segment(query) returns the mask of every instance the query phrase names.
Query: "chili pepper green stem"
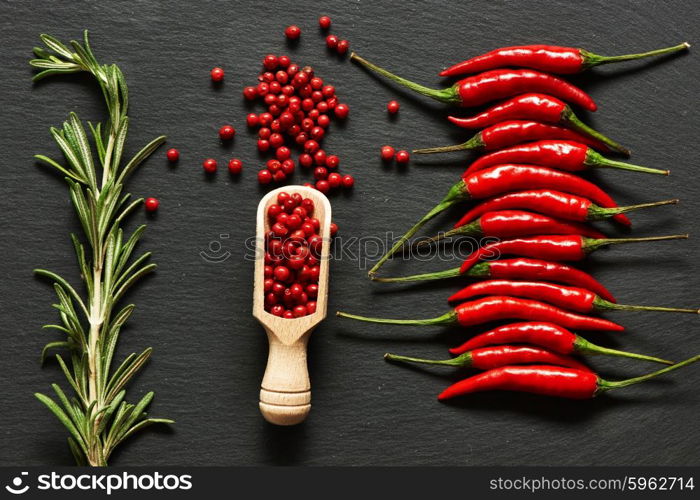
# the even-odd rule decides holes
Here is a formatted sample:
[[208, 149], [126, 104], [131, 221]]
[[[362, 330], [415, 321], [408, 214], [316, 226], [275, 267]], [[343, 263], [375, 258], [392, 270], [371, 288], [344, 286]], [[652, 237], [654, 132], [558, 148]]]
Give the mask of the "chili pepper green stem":
[[580, 120], [568, 105], [567, 105], [561, 115], [561, 119], [572, 128], [603, 143], [611, 149], [620, 153], [626, 156], [630, 156], [631, 152], [629, 149], [592, 128]]
[[609, 390], [628, 386], [643, 382], [664, 374], [700, 361], [700, 355], [696, 355], [696, 356], [657, 371], [641, 376], [619, 381], [609, 381], [598, 378], [598, 388], [596, 393], [603, 392]]
[[627, 243], [645, 242], [680, 239], [688, 239], [689, 235], [687, 234], [678, 234], [676, 235], [660, 236], [654, 237], [632, 238], [597, 239], [591, 238], [583, 238], [583, 244], [582, 249], [587, 253], [594, 251], [600, 247], [609, 245]]
[[465, 366], [470, 366], [471, 362], [471, 352], [466, 352], [461, 355], [451, 359], [445, 360], [436, 360], [417, 358], [387, 353], [383, 356], [385, 360], [390, 361], [410, 363], [427, 364], [437, 365], [454, 366], [460, 367]]
[[674, 46], [650, 51], [642, 53], [613, 56], [602, 56], [580, 49], [580, 53], [584, 60], [584, 67], [589, 68], [593, 66], [611, 63], [628, 60], [634, 60], [649, 57], [668, 54], [687, 49], [691, 46], [687, 41], [678, 45]]
[[416, 83], [394, 74], [364, 59], [353, 52], [350, 56], [350, 60], [355, 61], [367, 68], [413, 91], [441, 102], [448, 103], [459, 103], [460, 99], [456, 91], [456, 87], [451, 87], [444, 89], [436, 89], [427, 87]]
[[612, 349], [600, 346], [592, 343], [578, 336], [574, 344], [577, 351], [578, 352], [589, 354], [611, 355], [613, 356], [624, 357], [642, 360], [671, 365], [673, 364], [673, 362], [656, 357]]
[[413, 153], [418, 154], [427, 154], [440, 153], [483, 148], [484, 144], [481, 133], [478, 133], [464, 143], [454, 145], [428, 148], [417, 149], [413, 150]]
[[448, 231], [439, 233], [435, 236], [431, 238], [423, 240], [418, 243], [418, 247], [440, 241], [443, 239], [455, 236], [473, 236], [477, 237], [482, 235], [479, 219], [476, 220]]
[[667, 170], [650, 168], [617, 161], [606, 158], [593, 150], [589, 148], [583, 164], [594, 167], [614, 168], [640, 172], [661, 175], [669, 175], [671, 171]]
[[[430, 273], [399, 277], [388, 277], [384, 278], [378, 277], [372, 277], [373, 281], [389, 283], [398, 282], [404, 282], [425, 281], [442, 279], [446, 278], [457, 277], [461, 275], [460, 268], [456, 267], [448, 270]], [[470, 270], [470, 276], [472, 270], [479, 265], [484, 263], [479, 263]]]
[[679, 199], [671, 199], [657, 202], [647, 203], [627, 206], [619, 207], [605, 208], [595, 205], [591, 205], [588, 210], [587, 220], [592, 221], [606, 219], [620, 213], [624, 213], [640, 209], [679, 203]]
[[593, 302], [593, 304], [596, 309], [607, 310], [622, 310], [645, 311], [679, 312], [685, 313], [700, 314], [700, 310], [696, 309], [675, 308], [652, 306], [631, 305], [619, 304], [610, 302], [598, 297]]
[[435, 216], [447, 209], [456, 203], [460, 201], [468, 198], [468, 193], [462, 180], [451, 187], [448, 193], [442, 200], [402, 236], [392, 247], [389, 251], [382, 256], [376, 264], [372, 267], [368, 273], [369, 277], [372, 278], [379, 268], [395, 253], [424, 225]]
[[456, 323], [456, 313], [451, 311], [435, 318], [423, 319], [407, 319], [409, 320], [397, 319], [374, 318], [355, 315], [338, 311], [335, 315], [342, 317], [368, 322], [390, 324], [413, 325], [439, 325]]
[[[442, 279], [462, 276], [461, 270], [460, 266], [447, 270], [401, 277], [393, 277], [381, 278], [373, 277], [372, 280], [380, 282], [404, 282], [425, 281]], [[471, 267], [466, 274], [466, 276], [473, 277], [488, 277], [490, 272], [489, 266], [489, 262], [480, 262]]]

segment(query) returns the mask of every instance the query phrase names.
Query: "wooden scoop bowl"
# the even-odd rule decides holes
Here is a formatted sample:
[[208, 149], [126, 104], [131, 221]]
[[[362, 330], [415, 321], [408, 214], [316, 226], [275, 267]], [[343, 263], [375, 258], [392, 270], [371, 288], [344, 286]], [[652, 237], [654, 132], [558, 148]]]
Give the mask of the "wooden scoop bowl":
[[[285, 186], [269, 192], [259, 203], [257, 215], [257, 227], [253, 315], [263, 326], [267, 333], [269, 345], [268, 361], [261, 386], [259, 407], [263, 416], [268, 422], [279, 425], [293, 425], [302, 422], [307, 416], [311, 407], [310, 383], [307, 365], [307, 345], [310, 334], [317, 324], [326, 317], [328, 288], [330, 240], [331, 207], [327, 197], [317, 190], [302, 186]], [[267, 213], [268, 207], [276, 202], [278, 193], [284, 191], [292, 194], [297, 193], [314, 201], [314, 215], [320, 222], [319, 233], [323, 240], [320, 261], [320, 273], [318, 285], [317, 307], [315, 313], [295, 319], [286, 319], [272, 315], [264, 309], [264, 273], [265, 235], [271, 229]]]

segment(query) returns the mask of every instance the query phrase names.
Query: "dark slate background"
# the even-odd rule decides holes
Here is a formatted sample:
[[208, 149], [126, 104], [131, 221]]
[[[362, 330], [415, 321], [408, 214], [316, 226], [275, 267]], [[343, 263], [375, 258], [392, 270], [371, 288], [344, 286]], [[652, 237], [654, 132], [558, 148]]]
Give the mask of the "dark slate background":
[[[483, 394], [444, 405], [434, 399], [453, 377], [444, 370], [423, 371], [388, 365], [381, 360], [385, 351], [439, 357], [462, 337], [454, 330], [370, 326], [332, 317], [336, 309], [396, 317], [430, 317], [446, 310], [445, 296], [460, 285], [455, 281], [427, 287], [370, 284], [355, 259], [333, 261], [329, 317], [314, 333], [309, 351], [315, 405], [307, 423], [291, 429], [268, 426], [257, 413], [258, 390], [267, 351], [263, 331], [251, 316], [252, 263], [244, 260], [243, 241], [253, 233], [256, 205], [262, 193], [254, 178], [260, 161], [252, 133], [245, 129], [241, 87], [254, 81], [263, 54], [286, 52], [330, 81], [353, 110], [345, 127], [334, 127], [324, 146], [341, 157], [343, 169], [358, 179], [353, 194], [333, 196], [334, 217], [346, 237], [367, 237], [405, 229], [442, 196], [468, 158], [464, 153], [412, 162], [408, 168], [382, 167], [377, 149], [385, 143], [407, 148], [451, 143], [469, 136], [446, 124], [447, 107], [408, 95], [326, 52], [316, 20], [320, 13], [333, 17], [332, 32], [350, 40], [353, 48], [373, 60], [427, 85], [445, 85], [435, 75], [445, 65], [502, 45], [540, 43], [580, 46], [599, 53], [627, 53], [698, 40], [697, 2], [528, 1], [407, 2], [325, 2], [321, 12], [317, 2], [4, 2], [0, 10], [3, 62], [0, 75], [2, 244], [1, 465], [71, 464], [63, 427], [31, 395], [63, 379], [53, 362], [41, 369], [37, 360], [43, 343], [56, 338], [39, 327], [55, 320], [50, 286], [30, 273], [38, 265], [76, 279], [68, 232], [77, 228], [63, 180], [34, 163], [33, 153], [57, 154], [47, 127], [60, 124], [71, 109], [90, 121], [103, 118], [103, 104], [94, 83], [81, 77], [55, 78], [33, 87], [27, 60], [42, 31], [68, 41], [90, 28], [93, 46], [101, 62], [117, 62], [126, 74], [131, 92], [130, 151], [163, 132], [183, 156], [177, 167], [168, 167], [161, 149], [132, 180], [129, 190], [137, 195], [160, 197], [162, 209], [149, 223], [141, 248], [153, 251], [160, 269], [129, 297], [138, 307], [121, 339], [121, 355], [153, 345], [154, 358], [130, 389], [131, 401], [150, 389], [157, 393], [151, 412], [178, 420], [171, 430], [149, 430], [123, 447], [111, 460], [116, 465], [236, 465], [259, 464], [353, 465], [514, 465], [699, 464], [700, 367], [591, 401], [571, 402], [518, 394]], [[585, 120], [633, 149], [635, 163], [672, 169], [669, 179], [609, 171], [591, 175], [623, 205], [680, 196], [683, 204], [634, 214], [636, 236], [698, 231], [700, 200], [697, 103], [700, 59], [692, 48], [689, 54], [651, 62], [637, 62], [601, 68], [573, 79], [593, 95], [601, 110]], [[589, 268], [624, 302], [698, 307], [697, 249], [694, 240], [613, 248], [590, 259]], [[693, 316], [619, 312], [606, 315], [625, 324], [626, 333], [588, 335], [596, 343], [681, 359], [700, 352], [700, 320]], [[236, 181], [223, 168], [212, 180], [204, 177], [199, 163], [209, 155], [223, 162], [234, 154], [245, 161], [245, 173]], [[639, 375], [656, 366], [607, 358], [593, 362], [609, 378]], [[392, 274], [446, 268], [449, 262], [387, 264]], [[215, 130], [228, 121], [240, 130], [232, 148], [219, 145]], [[286, 47], [282, 29], [293, 22], [304, 30], [299, 46]], [[212, 89], [207, 72], [216, 64], [226, 68], [225, 85]], [[231, 257], [218, 264], [205, 261], [199, 253], [216, 247]], [[384, 104], [393, 97], [403, 104], [398, 119], [388, 121]], [[446, 215], [429, 228], [447, 227], [451, 219]], [[140, 212], [128, 223], [132, 227], [146, 218]]]

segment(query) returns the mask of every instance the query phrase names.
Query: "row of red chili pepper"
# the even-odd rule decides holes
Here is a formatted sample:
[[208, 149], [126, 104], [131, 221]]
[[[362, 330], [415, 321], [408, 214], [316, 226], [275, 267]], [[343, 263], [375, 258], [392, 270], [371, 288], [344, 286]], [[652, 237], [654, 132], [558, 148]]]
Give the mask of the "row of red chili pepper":
[[[611, 321], [587, 314], [608, 310], [640, 310], [699, 313], [700, 310], [619, 304], [609, 291], [592, 276], [561, 261], [579, 261], [598, 248], [614, 244], [687, 238], [687, 235], [611, 239], [585, 222], [610, 218], [626, 226], [631, 224], [625, 213], [638, 209], [676, 203], [674, 199], [619, 208], [610, 196], [594, 184], [573, 174], [592, 168], [613, 168], [668, 176], [669, 171], [629, 164], [605, 157], [595, 150], [629, 155], [628, 149], [582, 122], [567, 102], [593, 112], [597, 107], [592, 98], [581, 89], [549, 73], [570, 74], [601, 64], [671, 53], [689, 47], [683, 44], [665, 49], [625, 56], [603, 57], [581, 49], [546, 46], [505, 47], [443, 70], [442, 77], [476, 72], [444, 90], [430, 89], [389, 72], [352, 53], [351, 59], [405, 87], [442, 102], [469, 107], [507, 98], [471, 118], [448, 117], [449, 121], [462, 128], [483, 128], [474, 137], [459, 145], [415, 150], [414, 153], [437, 153], [470, 149], [490, 151], [472, 163], [439, 203], [401, 237], [369, 272], [371, 279], [383, 282], [406, 282], [468, 276], [489, 279], [466, 286], [447, 299], [458, 304], [453, 310], [434, 318], [416, 320], [372, 318], [339, 312], [340, 316], [368, 322], [413, 325], [435, 325], [456, 324], [467, 327], [504, 320], [518, 320], [478, 335], [449, 351], [457, 357], [443, 361], [387, 354], [386, 360], [475, 368], [485, 372], [456, 383], [440, 394], [439, 400], [482, 390], [513, 390], [573, 398], [588, 398], [604, 391], [637, 383], [700, 360], [700, 355], [676, 364], [657, 357], [610, 349], [588, 342], [568, 329], [620, 331], [625, 327]], [[393, 278], [377, 277], [376, 272], [392, 255], [401, 249], [426, 222], [456, 203], [470, 200], [485, 200], [466, 212], [452, 230], [417, 243], [421, 246], [447, 237], [464, 236], [497, 239], [479, 246], [468, 255], [460, 267], [438, 272]], [[571, 355], [578, 353], [607, 354], [667, 364], [671, 366], [644, 376], [616, 382], [604, 380]]]

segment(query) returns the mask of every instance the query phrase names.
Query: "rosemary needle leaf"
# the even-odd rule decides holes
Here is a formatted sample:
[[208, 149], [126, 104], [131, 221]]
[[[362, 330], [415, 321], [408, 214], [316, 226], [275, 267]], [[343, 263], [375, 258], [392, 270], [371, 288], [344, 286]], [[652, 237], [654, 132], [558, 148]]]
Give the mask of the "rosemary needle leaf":
[[124, 168], [118, 179], [120, 183], [137, 167], [146, 159], [160, 146], [165, 142], [166, 138], [165, 136], [160, 136], [151, 141], [134, 156]]
[[52, 50], [65, 58], [72, 60], [72, 55], [69, 49], [61, 42], [54, 37], [43, 33], [40, 37], [41, 41], [46, 45], [48, 49]]
[[[71, 346], [68, 341], [56, 341], [54, 342], [50, 342], [45, 345], [41, 352], [40, 363], [43, 365], [45, 361], [48, 351], [52, 349], [63, 348], [70, 348]], [[53, 326], [55, 325], [50, 325]]]
[[85, 459], [85, 455], [72, 437], [68, 436], [68, 441], [69, 447], [74, 458], [78, 466], [86, 466], [87, 464]]
[[65, 413], [52, 399], [40, 393], [35, 393], [35, 397], [45, 405], [46, 405], [49, 409], [69, 431], [75, 440], [80, 445], [84, 452], [86, 451], [85, 444], [83, 439], [78, 430]]
[[133, 434], [151, 425], [159, 423], [166, 424], [173, 424], [176, 422], [173, 420], [161, 418], [147, 418], [137, 423], [126, 431], [121, 436], [117, 442], [117, 444], [123, 441]]

